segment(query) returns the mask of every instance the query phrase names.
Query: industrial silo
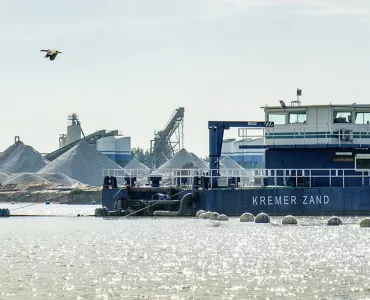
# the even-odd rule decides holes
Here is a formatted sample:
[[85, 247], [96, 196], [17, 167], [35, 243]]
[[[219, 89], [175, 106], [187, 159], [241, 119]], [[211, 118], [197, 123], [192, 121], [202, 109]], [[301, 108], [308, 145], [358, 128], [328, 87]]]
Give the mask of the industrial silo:
[[131, 137], [117, 136], [110, 136], [98, 139], [96, 143], [96, 149], [107, 156], [121, 166], [125, 166], [131, 159]]
[[131, 137], [118, 136], [117, 138], [116, 136], [116, 153], [115, 151], [116, 158], [115, 162], [121, 166], [124, 167], [131, 159]]
[[79, 120], [77, 114], [73, 113], [72, 115], [68, 116], [67, 137], [67, 144], [69, 144], [81, 139], [81, 128]]
[[101, 138], [97, 140], [96, 145], [96, 149], [107, 156], [114, 161], [116, 161], [115, 153], [116, 149], [116, 138], [113, 136], [106, 136], [108, 137]]

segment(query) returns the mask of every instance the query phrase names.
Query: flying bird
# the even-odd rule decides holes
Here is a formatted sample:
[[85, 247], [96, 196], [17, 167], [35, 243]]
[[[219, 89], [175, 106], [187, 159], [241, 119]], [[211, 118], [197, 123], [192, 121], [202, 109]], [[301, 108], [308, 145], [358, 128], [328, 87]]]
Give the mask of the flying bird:
[[55, 59], [58, 54], [59, 53], [63, 53], [57, 50], [52, 49], [48, 49], [46, 50], [40, 50], [40, 52], [47, 52], [44, 58], [48, 58], [49, 57], [51, 61], [55, 60]]

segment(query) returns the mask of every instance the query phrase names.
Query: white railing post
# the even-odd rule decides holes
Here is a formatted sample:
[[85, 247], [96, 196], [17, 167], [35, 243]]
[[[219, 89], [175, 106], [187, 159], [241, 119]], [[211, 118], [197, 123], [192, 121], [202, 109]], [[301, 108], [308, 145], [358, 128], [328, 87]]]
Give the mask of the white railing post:
[[345, 186], [345, 182], [344, 177], [345, 179], [344, 174], [345, 173], [343, 169], [342, 172], [343, 184], [343, 188]]
[[296, 188], [298, 185], [298, 170], [297, 169], [295, 170], [296, 174], [295, 172], [296, 178]]

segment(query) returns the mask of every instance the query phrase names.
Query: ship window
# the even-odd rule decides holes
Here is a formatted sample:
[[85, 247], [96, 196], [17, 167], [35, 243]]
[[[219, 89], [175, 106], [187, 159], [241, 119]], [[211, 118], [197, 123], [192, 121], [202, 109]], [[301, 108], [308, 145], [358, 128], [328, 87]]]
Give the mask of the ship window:
[[352, 123], [351, 118], [352, 120], [351, 112], [349, 111], [336, 111], [338, 112], [334, 112], [333, 119], [333, 123]]
[[307, 119], [306, 112], [296, 112], [294, 113], [290, 113], [289, 116], [289, 124], [306, 124]]
[[361, 169], [370, 170], [370, 155], [366, 154], [357, 154], [355, 160], [355, 168], [357, 169]]
[[274, 122], [275, 125], [280, 125], [285, 124], [285, 114], [283, 113], [277, 114], [279, 113], [270, 113], [272, 114], [268, 114], [268, 121], [273, 122]]
[[370, 124], [370, 112], [357, 112], [356, 115], [355, 123], [358, 124]]

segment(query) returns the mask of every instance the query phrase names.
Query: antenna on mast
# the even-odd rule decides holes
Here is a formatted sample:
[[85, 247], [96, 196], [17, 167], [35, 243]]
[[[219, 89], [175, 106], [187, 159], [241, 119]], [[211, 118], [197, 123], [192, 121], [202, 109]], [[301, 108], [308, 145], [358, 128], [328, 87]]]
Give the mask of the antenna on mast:
[[301, 100], [300, 102], [299, 98], [302, 94], [302, 89], [297, 88], [297, 100], [293, 101], [291, 101], [291, 106], [294, 106], [295, 103], [298, 107], [299, 106], [301, 105]]

